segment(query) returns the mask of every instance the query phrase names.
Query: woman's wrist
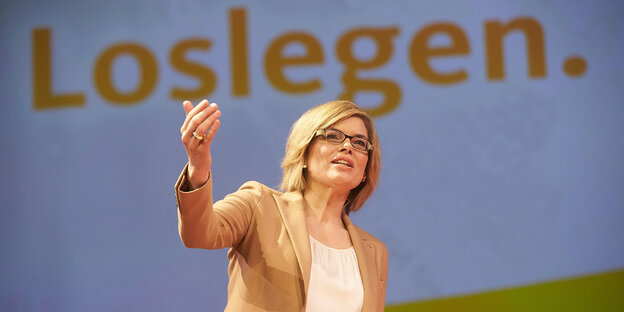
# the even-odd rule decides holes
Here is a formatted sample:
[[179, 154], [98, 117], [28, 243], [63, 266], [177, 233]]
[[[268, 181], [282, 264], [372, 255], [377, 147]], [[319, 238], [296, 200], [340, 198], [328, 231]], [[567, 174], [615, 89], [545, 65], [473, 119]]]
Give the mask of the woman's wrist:
[[[187, 170], [187, 180], [191, 191], [200, 188], [206, 184], [206, 183], [209, 179], [211, 175], [211, 171], [210, 169], [204, 170], [199, 171], [190, 165], [189, 166]], [[199, 174], [198, 172], [203, 172], [203, 174]]]

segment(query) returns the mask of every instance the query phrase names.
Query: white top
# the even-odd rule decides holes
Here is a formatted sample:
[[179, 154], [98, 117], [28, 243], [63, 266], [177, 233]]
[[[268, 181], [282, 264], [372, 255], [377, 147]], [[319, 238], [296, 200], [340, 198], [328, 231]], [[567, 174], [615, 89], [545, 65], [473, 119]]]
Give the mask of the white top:
[[311, 271], [306, 308], [306, 312], [344, 312], [361, 311], [363, 303], [364, 291], [356, 255], [353, 247], [346, 249], [337, 249], [326, 246], [316, 240], [310, 235], [311, 256], [312, 260]]

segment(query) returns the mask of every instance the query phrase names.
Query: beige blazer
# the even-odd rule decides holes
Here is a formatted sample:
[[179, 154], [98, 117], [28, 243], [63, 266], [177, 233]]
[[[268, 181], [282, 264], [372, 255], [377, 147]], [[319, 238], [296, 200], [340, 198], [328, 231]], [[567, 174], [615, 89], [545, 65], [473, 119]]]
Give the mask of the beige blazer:
[[[238, 191], [213, 204], [212, 193], [212, 178], [201, 188], [188, 192], [184, 191], [186, 182], [186, 167], [175, 185], [178, 210], [179, 232], [183, 244], [190, 248], [218, 249], [228, 247], [229, 269], [228, 301], [225, 311], [304, 311], [310, 277], [311, 265], [311, 253], [302, 195], [298, 193], [281, 193], [256, 182], [248, 182], [242, 185]], [[383, 311], [385, 297], [388, 267], [388, 254], [386, 245], [352, 223], [344, 212], [342, 217], [350, 236], [357, 257], [364, 288], [363, 311]]]

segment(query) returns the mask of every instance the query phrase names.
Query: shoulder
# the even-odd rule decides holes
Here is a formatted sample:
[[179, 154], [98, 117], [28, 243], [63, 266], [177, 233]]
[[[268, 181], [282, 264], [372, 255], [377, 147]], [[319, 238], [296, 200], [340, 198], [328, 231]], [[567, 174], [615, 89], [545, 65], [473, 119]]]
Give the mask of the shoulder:
[[387, 255], [388, 251], [386, 246], [383, 242], [373, 235], [354, 224], [352, 222], [348, 215], [343, 212], [343, 221], [347, 227], [347, 228], [351, 228], [356, 230], [357, 234], [362, 241], [367, 244], [371, 244], [375, 246], [380, 250], [381, 250], [383, 254]]
[[361, 239], [374, 245], [381, 250], [383, 254], [387, 255], [388, 253], [386, 245], [380, 240], [373, 235], [364, 230], [358, 226], [354, 225], [353, 225], [357, 231]]
[[274, 194], [280, 196], [283, 194], [280, 191], [273, 189], [259, 182], [255, 181], [247, 181], [239, 187], [238, 191], [248, 192], [250, 193], [254, 193], [258, 195], [272, 195]]
[[265, 199], [271, 198], [273, 194], [280, 196], [282, 195], [282, 193], [267, 186], [259, 182], [255, 181], [248, 181], [240, 186], [238, 190], [232, 193], [225, 196], [224, 200], [238, 200], [254, 202], [259, 202]]

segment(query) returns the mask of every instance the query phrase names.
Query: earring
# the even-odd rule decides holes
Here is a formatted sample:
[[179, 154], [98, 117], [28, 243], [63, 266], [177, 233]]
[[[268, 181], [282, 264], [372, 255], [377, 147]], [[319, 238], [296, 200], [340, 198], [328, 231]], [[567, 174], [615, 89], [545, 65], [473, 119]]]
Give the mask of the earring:
[[366, 180], [366, 176], [364, 176], [361, 182], [365, 182]]
[[307, 165], [304, 164], [302, 167], [303, 169], [307, 169]]

